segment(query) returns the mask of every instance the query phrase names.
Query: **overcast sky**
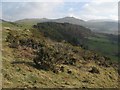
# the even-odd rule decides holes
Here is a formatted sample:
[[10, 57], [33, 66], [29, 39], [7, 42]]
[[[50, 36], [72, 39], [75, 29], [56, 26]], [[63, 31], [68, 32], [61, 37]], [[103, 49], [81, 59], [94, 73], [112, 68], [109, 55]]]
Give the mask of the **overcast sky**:
[[[0, 18], [7, 20], [13, 21], [26, 18], [60, 18], [68, 16], [70, 16], [78, 18], [85, 20], [98, 19], [110, 19], [117, 20], [118, 18], [118, 0], [68, 0], [48, 0], [3, 0], [2, 3], [2, 16], [0, 16]], [[1, 9], [1, 4], [0, 7]]]

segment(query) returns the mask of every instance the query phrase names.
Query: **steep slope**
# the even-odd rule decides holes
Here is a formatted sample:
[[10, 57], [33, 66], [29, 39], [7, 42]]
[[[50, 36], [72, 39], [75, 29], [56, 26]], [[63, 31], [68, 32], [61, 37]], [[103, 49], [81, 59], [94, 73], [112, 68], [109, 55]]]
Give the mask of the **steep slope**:
[[77, 46], [74, 46], [66, 42], [60, 42], [54, 41], [47, 37], [44, 37], [44, 34], [35, 29], [30, 29], [28, 30], [20, 28], [22, 30], [18, 30], [10, 29], [8, 30], [3, 28], [3, 34], [7, 36], [3, 39], [3, 49], [2, 51], [3, 55], [2, 57], [3, 67], [2, 71], [3, 75], [3, 88], [47, 88], [45, 87], [52, 88], [103, 88], [114, 88], [118, 87], [118, 81], [117, 64], [109, 62], [106, 57], [101, 56], [98, 54], [94, 52], [89, 51]]

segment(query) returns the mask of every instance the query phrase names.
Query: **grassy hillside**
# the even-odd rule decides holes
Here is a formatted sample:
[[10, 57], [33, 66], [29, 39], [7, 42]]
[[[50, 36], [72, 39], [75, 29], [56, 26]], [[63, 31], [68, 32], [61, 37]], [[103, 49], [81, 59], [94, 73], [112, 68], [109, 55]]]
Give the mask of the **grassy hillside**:
[[[115, 63], [109, 62], [108, 58], [100, 55], [94, 52], [87, 50], [86, 50], [79, 46], [74, 46], [69, 43], [65, 42], [58, 42], [55, 40], [50, 39], [49, 37], [45, 37], [43, 33], [38, 30], [34, 28], [32, 30], [32, 28], [28, 30], [21, 27], [18, 28], [21, 30], [15, 29], [14, 28], [14, 27], [9, 26], [10, 29], [7, 29], [3, 28], [3, 47], [2, 51], [3, 55], [2, 57], [3, 67], [2, 71], [3, 75], [3, 87], [6, 88], [36, 88], [47, 88], [45, 87], [52, 88], [102, 88], [106, 88], [104, 87], [110, 88], [114, 88], [118, 87], [118, 81], [117, 64]], [[58, 29], [57, 27], [60, 25], [56, 25], [56, 29]], [[3, 27], [7, 27], [4, 24]], [[49, 29], [51, 30], [50, 26]], [[65, 24], [67, 28], [67, 25]]]

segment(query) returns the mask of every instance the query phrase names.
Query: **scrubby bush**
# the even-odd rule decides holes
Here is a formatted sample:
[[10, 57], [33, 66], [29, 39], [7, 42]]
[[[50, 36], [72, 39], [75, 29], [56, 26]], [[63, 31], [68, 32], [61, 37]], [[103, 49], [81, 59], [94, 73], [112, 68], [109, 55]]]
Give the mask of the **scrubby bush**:
[[90, 71], [88, 72], [95, 73], [99, 74], [100, 73], [98, 69], [96, 67], [92, 67]]
[[28, 34], [27, 36], [25, 32], [24, 35], [21, 31], [20, 33], [16, 31], [11, 31], [10, 33], [9, 31], [7, 38], [6, 37], [6, 42], [9, 42], [9, 46], [12, 48], [17, 48], [19, 46], [32, 47], [30, 48], [37, 49], [43, 45], [44, 44], [42, 44], [38, 41], [36, 40], [38, 39], [36, 39], [30, 35]]
[[[55, 72], [56, 66], [58, 69], [57, 65], [64, 64], [71, 65], [75, 65], [77, 60], [74, 55], [74, 53], [73, 55], [71, 50], [71, 52], [68, 50], [65, 51], [66, 47], [61, 44], [57, 44], [54, 46], [49, 46], [45, 45], [44, 47], [39, 48], [39, 50], [38, 50], [36, 58], [34, 58], [34, 62], [35, 62], [37, 67], [40, 68], [47, 70], [54, 70]], [[59, 70], [63, 72], [64, 72], [64, 67], [59, 67]]]
[[53, 53], [53, 50], [49, 48], [41, 47], [37, 53], [37, 56], [34, 60], [34, 61], [39, 69], [40, 68], [47, 70], [55, 68], [54, 67], [55, 59], [56, 58], [52, 57]]

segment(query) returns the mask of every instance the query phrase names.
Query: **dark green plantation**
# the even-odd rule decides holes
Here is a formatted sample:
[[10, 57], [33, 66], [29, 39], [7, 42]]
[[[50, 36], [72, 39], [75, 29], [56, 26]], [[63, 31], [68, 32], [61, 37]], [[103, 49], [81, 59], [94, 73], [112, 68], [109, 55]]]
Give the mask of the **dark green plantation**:
[[83, 27], [84, 26], [75, 25], [67, 23], [60, 23], [50, 22], [47, 22], [43, 23], [37, 23], [39, 24], [32, 26], [35, 28], [39, 31], [43, 33], [44, 33], [45, 36], [57, 41], [61, 41], [65, 40], [65, 41], [70, 43], [74, 45], [82, 45], [85, 40], [85, 37], [87, 37], [91, 35], [91, 33], [90, 29]]

